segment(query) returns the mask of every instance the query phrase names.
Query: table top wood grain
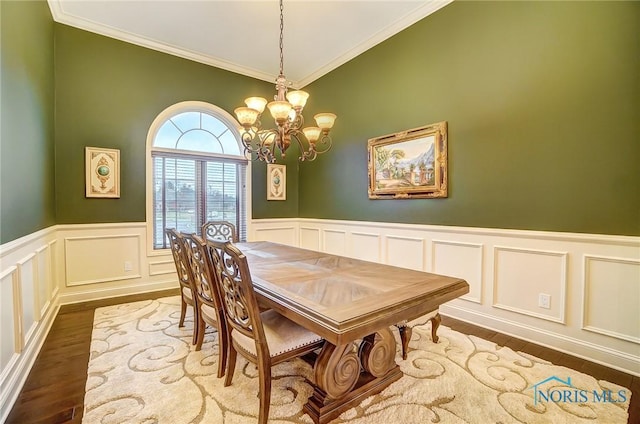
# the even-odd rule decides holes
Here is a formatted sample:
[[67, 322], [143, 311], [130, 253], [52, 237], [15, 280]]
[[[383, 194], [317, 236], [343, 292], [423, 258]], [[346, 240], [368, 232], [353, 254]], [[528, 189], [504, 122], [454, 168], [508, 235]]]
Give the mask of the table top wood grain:
[[440, 275], [334, 255], [270, 242], [237, 243], [238, 248], [246, 255], [256, 291], [262, 302], [275, 309], [282, 314], [317, 333], [335, 345], [356, 340], [374, 332], [378, 329], [401, 321], [415, 318], [433, 310], [443, 303], [468, 293], [469, 289], [467, 282], [460, 278]]

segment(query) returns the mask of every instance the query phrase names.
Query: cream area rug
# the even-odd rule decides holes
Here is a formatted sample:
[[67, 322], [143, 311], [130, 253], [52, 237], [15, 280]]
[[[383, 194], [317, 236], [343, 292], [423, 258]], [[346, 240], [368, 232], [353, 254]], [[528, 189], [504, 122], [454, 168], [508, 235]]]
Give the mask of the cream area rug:
[[[399, 349], [396, 359], [405, 376], [381, 392], [342, 414], [333, 423], [367, 424], [426, 423], [626, 423], [631, 392], [627, 389], [510, 349], [476, 337], [461, 334], [441, 325], [439, 331], [440, 341], [434, 344], [430, 338], [430, 324], [414, 328], [408, 360], [402, 360]], [[256, 422], [259, 406], [257, 369], [239, 356], [232, 386], [223, 387], [223, 379], [217, 379], [218, 340], [216, 331], [207, 332], [201, 352], [197, 352], [191, 344], [192, 320], [179, 329], [179, 296], [119, 305], [96, 309], [85, 398], [83, 423], [188, 424], [201, 423], [247, 424]], [[311, 377], [311, 366], [302, 360], [296, 359], [274, 367], [269, 421], [273, 423], [312, 423], [311, 418], [301, 410], [313, 391], [306, 379]]]

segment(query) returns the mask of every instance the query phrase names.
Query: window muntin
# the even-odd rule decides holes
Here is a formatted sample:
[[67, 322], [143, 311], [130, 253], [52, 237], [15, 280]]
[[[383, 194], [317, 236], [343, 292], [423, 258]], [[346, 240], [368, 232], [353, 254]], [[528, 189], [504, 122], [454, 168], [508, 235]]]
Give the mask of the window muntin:
[[158, 131], [153, 141], [153, 147], [174, 149], [227, 155], [242, 156], [237, 139], [228, 125], [216, 117], [203, 112], [190, 111], [177, 114], [164, 122]]

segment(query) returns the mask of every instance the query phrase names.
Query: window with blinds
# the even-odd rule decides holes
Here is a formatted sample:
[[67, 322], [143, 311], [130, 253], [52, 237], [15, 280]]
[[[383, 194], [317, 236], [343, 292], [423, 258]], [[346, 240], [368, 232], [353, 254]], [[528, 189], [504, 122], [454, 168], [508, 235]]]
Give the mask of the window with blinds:
[[222, 220], [231, 222], [237, 227], [241, 241], [246, 241], [246, 173], [247, 161], [240, 153], [240, 144], [229, 126], [224, 121], [213, 115], [202, 112], [185, 112], [173, 116], [161, 125], [154, 139], [152, 151], [153, 199], [153, 244], [155, 249], [170, 248], [164, 233], [165, 228], [175, 228], [180, 231], [200, 234], [200, 229], [205, 222], [211, 220]]

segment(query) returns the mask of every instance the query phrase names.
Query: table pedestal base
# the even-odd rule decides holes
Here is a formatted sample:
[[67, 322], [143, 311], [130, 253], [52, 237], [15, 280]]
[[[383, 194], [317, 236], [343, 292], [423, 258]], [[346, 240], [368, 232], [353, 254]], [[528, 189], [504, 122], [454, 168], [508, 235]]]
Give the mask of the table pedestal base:
[[339, 399], [330, 399], [319, 387], [314, 387], [314, 392], [302, 409], [308, 414], [316, 424], [320, 424], [327, 423], [337, 417], [346, 410], [358, 405], [365, 399], [370, 396], [378, 393], [394, 382], [401, 378], [403, 374], [397, 365], [383, 376], [376, 378], [371, 375], [366, 373], [362, 373], [355, 387], [343, 397]]

